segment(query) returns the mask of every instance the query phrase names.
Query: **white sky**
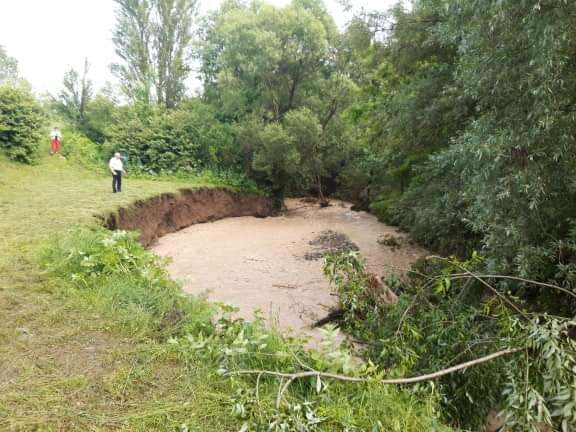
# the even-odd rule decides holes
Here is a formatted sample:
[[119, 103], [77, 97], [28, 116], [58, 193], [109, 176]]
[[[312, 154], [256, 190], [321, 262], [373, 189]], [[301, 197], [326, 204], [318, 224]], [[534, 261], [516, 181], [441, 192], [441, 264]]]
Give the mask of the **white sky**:
[[[112, 30], [115, 24], [114, 13], [115, 5], [112, 0], [0, 0], [0, 43], [6, 50], [9, 55], [15, 57], [19, 63], [20, 74], [31, 83], [37, 93], [49, 92], [55, 95], [60, 91], [64, 72], [71, 67], [81, 70], [84, 58], [88, 58], [90, 65], [90, 76], [96, 88], [100, 88], [108, 81], [114, 81], [108, 67], [115, 59], [114, 47], [111, 40]], [[355, 10], [362, 8], [384, 10], [396, 3], [398, 0], [350, 0]], [[349, 15], [344, 13], [336, 0], [324, 0], [340, 27], [347, 22]], [[203, 10], [215, 8], [221, 0], [201, 0]], [[267, 0], [271, 3], [279, 5], [289, 4], [290, 0]]]

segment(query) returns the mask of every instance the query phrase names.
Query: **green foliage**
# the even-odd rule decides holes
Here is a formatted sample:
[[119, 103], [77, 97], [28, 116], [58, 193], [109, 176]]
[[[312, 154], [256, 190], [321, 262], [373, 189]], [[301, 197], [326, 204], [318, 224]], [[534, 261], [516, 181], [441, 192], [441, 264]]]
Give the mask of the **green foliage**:
[[233, 135], [230, 127], [217, 121], [210, 107], [201, 103], [193, 101], [182, 105], [176, 110], [167, 110], [159, 107], [149, 108], [141, 107], [125, 108], [119, 111], [114, 125], [108, 130], [109, 138], [104, 147], [105, 156], [120, 151], [128, 156], [129, 168], [147, 172], [172, 174], [178, 172], [196, 172], [204, 168], [235, 170], [239, 163], [239, 154], [233, 146]]
[[275, 196], [282, 201], [287, 189], [293, 180], [292, 179], [298, 172], [299, 165], [301, 161], [301, 157], [297, 150], [294, 140], [284, 129], [281, 125], [274, 124], [261, 127], [263, 128], [255, 133], [257, 142], [254, 154], [253, 167], [256, 171], [261, 171], [265, 173], [272, 184], [272, 189]]
[[[555, 7], [537, 0], [485, 2], [478, 0], [457, 1], [417, 0], [410, 10], [396, 7], [384, 15], [372, 14], [355, 19], [346, 34], [356, 66], [350, 70], [359, 89], [345, 116], [359, 131], [358, 139], [366, 151], [359, 158], [375, 155], [381, 162], [376, 176], [355, 175], [354, 170], [367, 165], [357, 161], [345, 171], [344, 181], [356, 180], [355, 190], [362, 189], [374, 202], [372, 207], [382, 219], [402, 226], [418, 241], [437, 250], [465, 256], [473, 250], [481, 250], [486, 257], [485, 266], [491, 272], [521, 275], [530, 279], [553, 280], [573, 289], [570, 269], [574, 256], [566, 245], [571, 243], [575, 196], [574, 184], [571, 180], [575, 167], [569, 148], [575, 144], [572, 126], [576, 118], [573, 109], [576, 85], [576, 64], [571, 60], [576, 41], [569, 29], [574, 25], [575, 7], [574, 2], [561, 2]], [[556, 297], [556, 306], [549, 295], [541, 299], [554, 313], [564, 308], [562, 297]]]
[[[470, 41], [459, 62], [458, 77], [466, 94], [475, 96], [478, 101], [478, 118], [454, 141], [453, 156], [468, 161], [461, 173], [464, 182], [462, 192], [469, 200], [467, 215], [471, 229], [481, 234], [491, 270], [516, 273], [533, 278], [547, 279], [554, 276], [553, 264], [546, 269], [536, 263], [556, 253], [556, 241], [568, 239], [570, 219], [574, 213], [574, 187], [569, 179], [574, 171], [574, 160], [567, 152], [574, 142], [571, 126], [575, 118], [574, 111], [565, 108], [574, 104], [576, 63], [567, 60], [569, 53], [574, 51], [576, 39], [568, 29], [574, 22], [575, 3], [560, 1], [558, 8], [543, 6], [539, 1], [514, 2], [508, 1], [478, 10], [477, 2], [471, 1], [454, 16], [450, 24], [453, 31]], [[495, 37], [500, 41], [495, 53], [489, 45]], [[463, 26], [461, 21], [474, 22], [473, 26]], [[495, 79], [500, 85], [492, 86]]]
[[97, 170], [102, 170], [104, 161], [99, 146], [82, 134], [70, 128], [63, 128], [63, 135], [65, 138], [65, 142], [62, 148], [61, 154], [70, 160], [79, 163], [85, 167]]
[[82, 128], [83, 133], [89, 138], [96, 143], [101, 144], [108, 138], [108, 132], [114, 124], [117, 105], [111, 97], [101, 93], [93, 97], [89, 102], [86, 108], [86, 121]]
[[116, 52], [122, 61], [112, 65], [112, 70], [120, 79], [124, 93], [131, 101], [145, 104], [156, 103], [167, 108], [174, 108], [183, 98], [186, 90], [185, 81], [191, 70], [189, 62], [193, 20], [199, 4], [196, 0], [114, 0], [118, 7], [116, 14], [117, 21], [113, 36]]
[[67, 120], [81, 130], [85, 130], [87, 122], [87, 108], [92, 96], [92, 83], [88, 78], [89, 65], [87, 58], [84, 63], [84, 69], [81, 76], [79, 72], [72, 68], [67, 71], [64, 76], [63, 83], [64, 88], [60, 93], [57, 101], [54, 101], [56, 109]]
[[[316, 379], [294, 382], [286, 393], [283, 403], [277, 405], [278, 383], [265, 377], [232, 375], [225, 378], [226, 373], [246, 369], [289, 371], [301, 370], [303, 364], [320, 370], [361, 376], [366, 374], [380, 377], [373, 367], [356, 362], [347, 350], [338, 346], [336, 332], [331, 330], [317, 351], [304, 350], [303, 340], [286, 338], [269, 329], [258, 313], [252, 322], [233, 318], [234, 309], [223, 305], [215, 307], [200, 299], [182, 295], [179, 286], [168, 278], [164, 261], [144, 249], [138, 242], [135, 234], [121, 231], [111, 232], [101, 229], [74, 229], [53, 239], [42, 257], [50, 275], [58, 278], [62, 293], [80, 299], [81, 303], [100, 314], [110, 314], [123, 332], [143, 338], [153, 338], [165, 348], [156, 354], [169, 357], [172, 365], [187, 373], [196, 373], [199, 366], [220, 396], [226, 391], [232, 392], [220, 402], [228, 406], [230, 411], [229, 421], [233, 430], [276, 431], [299, 431], [380, 430], [404, 432], [431, 430], [442, 432], [450, 430], [438, 423], [436, 411], [436, 398], [426, 392], [414, 393], [373, 383], [363, 385]], [[134, 364], [130, 373], [138, 373], [139, 367]], [[129, 378], [122, 377], [125, 386]]]
[[29, 90], [21, 86], [4, 85], [0, 87], [0, 150], [13, 160], [24, 163], [31, 163], [36, 159], [39, 149], [39, 145], [42, 135], [42, 129], [44, 118], [41, 109]]
[[309, 94], [314, 94], [318, 89], [319, 83], [324, 80], [323, 73], [329, 73], [328, 65], [330, 49], [336, 35], [335, 25], [320, 1], [295, 1], [281, 9], [265, 3], [255, 2], [248, 4], [237, 2], [225, 2], [220, 9], [207, 18], [200, 48], [202, 60], [202, 74], [207, 99], [216, 105], [227, 118], [241, 119], [248, 114], [258, 115], [269, 121], [279, 121], [292, 109], [305, 105]]
[[[284, 7], [277, 7], [264, 3], [225, 2], [219, 9], [206, 18], [199, 48], [202, 65], [201, 71], [206, 101], [215, 107], [221, 120], [235, 123], [238, 146], [241, 150], [245, 173], [273, 187], [279, 197], [288, 190], [299, 193], [307, 193], [316, 190], [321, 198], [327, 182], [334, 184], [338, 173], [346, 161], [346, 151], [350, 135], [347, 124], [340, 117], [351, 97], [354, 87], [347, 70], [349, 56], [333, 21], [321, 1], [295, 1]], [[279, 125], [271, 135], [278, 136], [280, 127], [294, 144], [288, 146], [286, 137], [284, 147], [294, 147], [298, 153], [298, 166], [279, 166], [296, 163], [296, 155], [290, 150], [283, 160], [271, 161], [272, 155], [269, 150], [279, 143], [261, 144], [267, 132], [259, 132], [271, 124]], [[272, 173], [282, 171], [280, 178]]]
[[438, 387], [442, 400], [443, 414], [448, 421], [475, 430], [480, 427], [487, 413], [492, 410], [504, 410], [508, 427], [513, 431], [535, 430], [538, 423], [553, 425], [561, 430], [570, 430], [574, 426], [576, 409], [572, 398], [575, 383], [576, 343], [568, 333], [575, 323], [567, 319], [553, 318], [543, 315], [528, 322], [513, 314], [507, 305], [472, 277], [461, 278], [463, 270], [474, 271], [482, 266], [482, 261], [476, 254], [467, 263], [456, 260], [441, 265], [428, 262], [409, 279], [392, 276], [385, 283], [401, 293], [398, 304], [388, 306], [381, 298], [381, 292], [376, 289], [357, 254], [351, 253], [327, 258], [325, 269], [338, 295], [344, 314], [343, 327], [368, 344], [366, 356], [374, 362], [403, 376], [411, 376], [432, 372], [489, 354], [511, 346], [524, 347], [525, 351], [514, 356], [497, 359], [487, 364], [467, 369], [464, 373], [445, 376], [438, 381]]
[[417, 174], [404, 194], [397, 196], [393, 204], [385, 214], [381, 213], [386, 221], [394, 223], [409, 231], [414, 240], [444, 253], [466, 256], [481, 247], [481, 236], [475, 232], [469, 225], [468, 200], [467, 195], [462, 192], [464, 180], [460, 174], [468, 160], [457, 157], [447, 149], [443, 154], [431, 156], [427, 162], [419, 167]]
[[42, 260], [51, 273], [69, 282], [74, 289], [87, 291], [79, 294], [105, 311], [115, 315], [126, 332], [151, 336], [158, 335], [167, 330], [172, 336], [181, 331], [189, 331], [202, 329], [210, 324], [211, 307], [202, 300], [190, 301], [182, 293], [179, 285], [172, 281], [169, 277], [162, 260], [143, 248], [137, 240], [137, 234], [122, 231], [112, 232], [102, 229], [91, 230], [83, 228], [76, 228], [56, 238], [43, 253]]

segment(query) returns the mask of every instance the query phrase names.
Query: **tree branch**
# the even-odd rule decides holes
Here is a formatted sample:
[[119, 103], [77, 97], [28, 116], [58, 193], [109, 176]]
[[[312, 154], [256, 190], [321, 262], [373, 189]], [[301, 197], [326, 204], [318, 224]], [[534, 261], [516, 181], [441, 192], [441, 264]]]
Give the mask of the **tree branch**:
[[[564, 288], [557, 285], [541, 282], [535, 281], [513, 276], [500, 275], [473, 274], [477, 277], [483, 279], [498, 279], [509, 280], [526, 283], [531, 285], [555, 289], [575, 298], [576, 298], [576, 293]], [[450, 279], [457, 279], [468, 278], [472, 277], [469, 273], [463, 273], [461, 274], [454, 274], [450, 276]]]
[[[281, 378], [281, 382], [277, 396], [276, 404], [279, 406], [284, 395], [290, 384], [296, 380], [309, 377], [326, 378], [355, 383], [366, 383], [374, 380], [370, 378], [360, 378], [312, 370], [294, 373], [286, 373], [264, 370], [239, 370], [226, 373], [224, 376], [245, 375], [258, 375], [259, 377], [266, 375]], [[447, 368], [433, 373], [407, 378], [387, 379], [376, 381], [380, 384], [385, 385], [399, 385], [414, 384], [422, 382], [434, 380], [446, 375], [491, 361], [501, 357], [510, 355], [524, 350], [524, 348], [511, 348], [496, 352], [492, 354]]]
[[478, 281], [492, 292], [521, 316], [525, 319], [529, 321], [530, 319], [526, 313], [524, 312], [516, 305], [504, 295], [491, 285], [481, 278], [467, 269], [459, 263], [454, 263], [451, 261], [449, 259], [437, 256], [432, 256], [428, 258], [430, 258], [448, 262], [454, 264], [471, 277]]

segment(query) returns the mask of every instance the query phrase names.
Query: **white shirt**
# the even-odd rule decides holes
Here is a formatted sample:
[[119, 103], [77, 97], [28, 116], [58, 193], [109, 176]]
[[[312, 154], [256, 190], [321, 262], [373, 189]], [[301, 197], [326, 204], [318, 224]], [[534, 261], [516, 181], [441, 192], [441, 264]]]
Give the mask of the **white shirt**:
[[56, 129], [53, 129], [50, 134], [51, 139], [55, 139], [56, 138], [61, 139], [62, 137], [62, 135], [60, 131]]
[[111, 170], [118, 171], [123, 171], [123, 163], [121, 159], [120, 158], [112, 157], [109, 162], [109, 167]]

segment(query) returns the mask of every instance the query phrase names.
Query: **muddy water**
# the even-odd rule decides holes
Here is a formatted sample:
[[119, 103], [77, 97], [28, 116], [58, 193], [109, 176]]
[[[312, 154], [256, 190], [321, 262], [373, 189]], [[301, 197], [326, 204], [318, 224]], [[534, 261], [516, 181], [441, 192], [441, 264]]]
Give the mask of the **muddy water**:
[[337, 302], [322, 272], [322, 260], [311, 261], [304, 258], [306, 254], [315, 251], [309, 243], [324, 231], [330, 230], [345, 234], [359, 247], [370, 271], [380, 276], [394, 268], [406, 268], [425, 251], [406, 245], [395, 251], [378, 243], [379, 237], [389, 234], [400, 236], [395, 229], [378, 222], [375, 217], [367, 213], [351, 211], [349, 204], [333, 201], [331, 207], [323, 208], [296, 200], [289, 200], [287, 204], [289, 211], [282, 216], [264, 219], [249, 217], [232, 218], [206, 224], [195, 225], [176, 233], [166, 235], [152, 248], [158, 255], [171, 257], [173, 261], [169, 270], [174, 278], [183, 282], [184, 291], [194, 294], [207, 293], [209, 299], [238, 306], [240, 317], [251, 319], [255, 310], [259, 310], [283, 330], [317, 337], [318, 333], [310, 330], [311, 323], [324, 316]]

